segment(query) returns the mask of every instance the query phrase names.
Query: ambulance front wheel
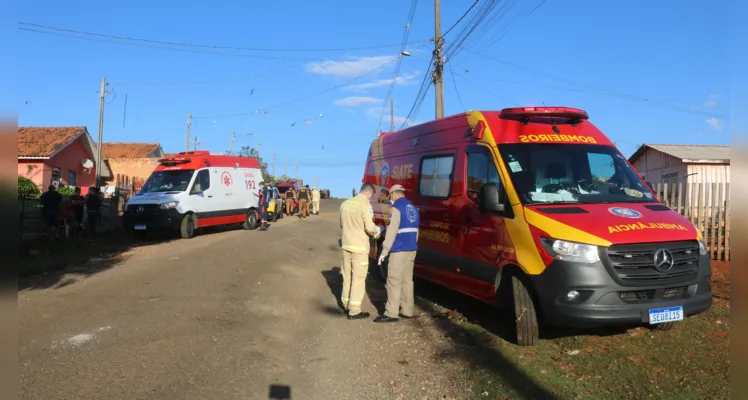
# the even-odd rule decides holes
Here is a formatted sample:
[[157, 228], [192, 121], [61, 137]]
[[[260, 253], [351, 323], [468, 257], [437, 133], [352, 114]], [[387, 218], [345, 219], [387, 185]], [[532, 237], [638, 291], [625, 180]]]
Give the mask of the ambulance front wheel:
[[257, 212], [253, 209], [250, 209], [247, 213], [245, 217], [245, 221], [243, 223], [243, 228], [246, 230], [253, 230], [257, 228], [258, 226]]
[[539, 328], [537, 312], [533, 295], [529, 287], [521, 277], [516, 275], [512, 275], [512, 292], [514, 308], [514, 314], [516, 329], [516, 340], [518, 345], [523, 346], [531, 346], [536, 344], [539, 338]]
[[195, 237], [195, 229], [196, 223], [194, 215], [190, 214], [186, 214], [182, 219], [180, 228], [180, 232], [183, 239], [189, 239]]

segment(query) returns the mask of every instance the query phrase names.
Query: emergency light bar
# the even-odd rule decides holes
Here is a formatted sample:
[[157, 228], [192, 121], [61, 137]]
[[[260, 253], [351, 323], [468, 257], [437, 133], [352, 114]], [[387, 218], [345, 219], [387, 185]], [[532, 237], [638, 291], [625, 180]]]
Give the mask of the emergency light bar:
[[191, 159], [186, 157], [171, 157], [167, 158], [163, 158], [158, 160], [159, 164], [166, 165], [170, 165], [185, 164], [190, 163]]
[[501, 110], [500, 118], [510, 120], [526, 121], [534, 117], [547, 118], [564, 118], [572, 120], [585, 120], [589, 119], [589, 115], [584, 110], [566, 107], [519, 107], [517, 108], [508, 108]]

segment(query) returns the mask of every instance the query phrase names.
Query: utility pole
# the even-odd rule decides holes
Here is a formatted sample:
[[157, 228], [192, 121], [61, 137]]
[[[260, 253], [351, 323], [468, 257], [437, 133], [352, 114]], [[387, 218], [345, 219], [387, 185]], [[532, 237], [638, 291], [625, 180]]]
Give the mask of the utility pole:
[[230, 146], [229, 155], [233, 155], [233, 149], [235, 136], [235, 132], [233, 130], [231, 134]]
[[435, 0], [435, 35], [434, 39], [435, 43], [434, 58], [434, 65], [433, 80], [435, 87], [435, 91], [436, 119], [444, 118], [443, 76], [443, 57], [442, 53], [443, 47], [443, 39], [441, 35], [440, 6], [440, 0]]
[[395, 128], [394, 125], [394, 99], [392, 98], [390, 98], [391, 111], [390, 114], [390, 132], [394, 132]]
[[198, 138], [196, 135], [194, 138], [194, 146], [193, 151], [196, 151], [197, 149], [198, 142]]
[[191, 115], [189, 112], [187, 116], [186, 129], [186, 152], [189, 152], [190, 139], [191, 119]]
[[97, 189], [101, 187], [101, 178], [102, 152], [103, 142], [102, 144], [103, 136], [103, 124], [104, 112], [105, 98], [106, 78], [102, 78], [101, 82], [100, 97], [100, 110], [99, 117], [98, 134], [98, 138], [96, 158], [96, 172], [95, 177]]

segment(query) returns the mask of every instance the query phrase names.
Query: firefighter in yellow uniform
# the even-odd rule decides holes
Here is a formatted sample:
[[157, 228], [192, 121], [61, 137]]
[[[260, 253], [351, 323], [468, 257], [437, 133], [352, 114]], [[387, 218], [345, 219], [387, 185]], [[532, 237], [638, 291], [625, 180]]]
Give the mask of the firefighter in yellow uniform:
[[375, 187], [371, 184], [367, 183], [362, 186], [359, 194], [343, 203], [340, 208], [340, 220], [342, 232], [342, 259], [341, 272], [343, 276], [343, 285], [341, 299], [341, 306], [348, 311], [348, 319], [364, 319], [369, 317], [369, 312], [362, 312], [361, 307], [365, 292], [365, 282], [368, 272], [370, 244], [370, 237], [377, 238], [381, 235], [383, 228], [376, 226], [373, 219], [373, 210], [370, 204], [370, 200], [375, 193]]

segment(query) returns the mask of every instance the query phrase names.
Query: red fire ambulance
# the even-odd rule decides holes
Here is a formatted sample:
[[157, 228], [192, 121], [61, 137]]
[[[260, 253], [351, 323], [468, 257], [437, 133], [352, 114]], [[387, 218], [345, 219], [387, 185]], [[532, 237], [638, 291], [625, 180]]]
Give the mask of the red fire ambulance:
[[234, 156], [212, 155], [206, 151], [181, 152], [175, 156], [160, 159], [159, 164], [138, 193], [127, 202], [124, 218], [125, 224], [129, 229], [144, 234], [148, 231], [166, 229], [179, 231], [184, 239], [194, 237], [196, 229], [204, 227], [229, 224], [243, 224], [244, 229], [254, 229], [258, 226], [257, 213], [259, 186], [262, 176], [258, 159]]
[[[377, 224], [386, 225], [389, 216], [388, 188], [397, 183], [405, 186], [407, 197], [420, 209], [421, 220], [416, 275], [489, 303], [514, 309], [518, 344], [531, 345], [537, 342], [541, 320], [554, 325], [580, 327], [647, 324], [656, 329], [669, 329], [684, 318], [707, 310], [712, 305], [710, 262], [701, 233], [684, 217], [659, 202], [632, 166], [604, 134], [589, 122], [586, 111], [563, 107], [528, 107], [489, 111], [472, 111], [382, 135], [374, 140], [369, 151], [364, 180], [375, 185], [379, 193], [371, 200]], [[379, 250], [381, 241], [372, 244], [372, 258]]]

